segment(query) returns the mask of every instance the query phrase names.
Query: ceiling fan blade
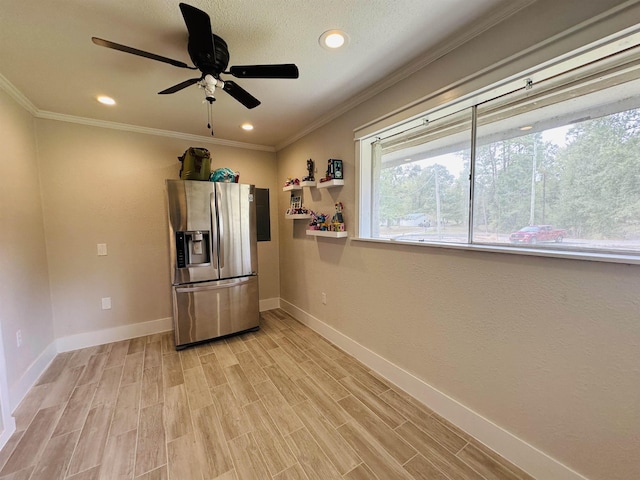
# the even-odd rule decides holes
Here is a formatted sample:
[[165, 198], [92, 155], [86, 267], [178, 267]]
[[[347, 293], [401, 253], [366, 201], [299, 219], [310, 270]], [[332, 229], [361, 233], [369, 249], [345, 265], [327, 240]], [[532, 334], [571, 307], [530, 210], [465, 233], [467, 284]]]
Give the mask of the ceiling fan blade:
[[135, 55], [166, 63], [170, 64], [177, 67], [191, 69], [196, 69], [188, 65], [183, 62], [172, 59], [130, 47], [96, 37], [92, 37], [92, 42], [97, 45], [116, 50]]
[[189, 54], [194, 64], [202, 70], [209, 66], [215, 65], [216, 57], [210, 19], [208, 14], [190, 5], [180, 2], [179, 6], [182, 14], [189, 34], [188, 45]]
[[299, 77], [298, 67], [294, 64], [273, 64], [271, 65], [256, 65], [234, 66], [231, 67], [229, 73], [238, 78], [286, 78], [295, 79]]
[[158, 92], [158, 94], [171, 94], [181, 90], [200, 81], [202, 79], [200, 78], [194, 78], [182, 82], [166, 89], [162, 91]]
[[222, 88], [226, 92], [249, 109], [257, 107], [261, 102], [254, 97], [241, 87], [232, 81], [225, 81]]

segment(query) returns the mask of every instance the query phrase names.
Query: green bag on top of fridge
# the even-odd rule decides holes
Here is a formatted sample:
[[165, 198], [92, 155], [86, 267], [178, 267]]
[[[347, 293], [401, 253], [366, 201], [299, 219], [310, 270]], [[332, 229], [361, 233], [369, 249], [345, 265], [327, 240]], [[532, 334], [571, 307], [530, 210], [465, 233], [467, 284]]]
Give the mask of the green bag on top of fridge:
[[184, 180], [197, 180], [208, 181], [211, 174], [211, 158], [210, 153], [206, 148], [191, 147], [186, 150], [182, 156], [178, 158], [181, 163], [180, 178]]

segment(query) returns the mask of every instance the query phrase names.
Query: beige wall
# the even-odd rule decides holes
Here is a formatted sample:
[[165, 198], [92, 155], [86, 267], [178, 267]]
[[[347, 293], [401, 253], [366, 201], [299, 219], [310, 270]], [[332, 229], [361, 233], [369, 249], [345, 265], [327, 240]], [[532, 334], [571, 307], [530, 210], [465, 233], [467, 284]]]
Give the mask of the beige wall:
[[[135, 332], [137, 324], [156, 321], [170, 325], [171, 309], [169, 282], [167, 215], [164, 194], [164, 179], [178, 177], [180, 164], [177, 159], [193, 141], [35, 118], [0, 88], [0, 143], [2, 150], [0, 173], [0, 322], [7, 370], [2, 387], [10, 393], [9, 408], [13, 409], [56, 351], [56, 340], [94, 332], [119, 330], [117, 336]], [[272, 241], [258, 243], [260, 300], [279, 299], [279, 269], [275, 154], [271, 152], [204, 143], [212, 153], [214, 168], [229, 167], [240, 172], [240, 181], [269, 189], [271, 198]], [[108, 244], [108, 257], [97, 257], [96, 243]], [[101, 310], [101, 297], [112, 297], [112, 310]], [[16, 347], [16, 333], [20, 329], [24, 345]], [[85, 334], [81, 342], [92, 341]]]
[[[55, 333], [58, 338], [82, 333], [172, 317], [168, 257], [167, 216], [164, 192], [164, 179], [177, 178], [180, 165], [177, 159], [189, 146], [204, 146], [211, 151], [213, 168], [228, 167], [240, 172], [240, 181], [275, 191], [275, 153], [216, 145], [196, 145], [191, 141], [48, 120], [37, 120], [37, 133], [42, 180], [42, 194]], [[274, 221], [272, 241], [259, 243], [260, 299], [279, 297], [277, 225]], [[107, 243], [108, 256], [97, 256], [96, 243]], [[112, 310], [101, 310], [101, 297], [112, 297]]]
[[[592, 479], [606, 480], [640, 478], [640, 438], [640, 266], [512, 255], [305, 237], [305, 221], [280, 221], [281, 295], [282, 299], [401, 368], [572, 469]], [[304, 189], [304, 204], [312, 209], [332, 213], [335, 200], [345, 203], [345, 218], [352, 236], [356, 227], [356, 164], [353, 137], [354, 129], [549, 38], [619, 2], [540, 1], [476, 39], [277, 153], [280, 184], [289, 176], [303, 176], [306, 158], [315, 159], [321, 177], [328, 157], [344, 159], [346, 186], [333, 190]], [[631, 24], [639, 17], [637, 8], [593, 28], [581, 29], [565, 40], [555, 39], [547, 48], [534, 50], [526, 58], [505, 66], [511, 74]], [[288, 193], [279, 192], [280, 216], [287, 209]], [[327, 292], [327, 306], [321, 303], [321, 292]], [[498, 73], [488, 69], [487, 82]]]
[[[54, 340], [48, 273], [37, 158], [36, 138], [33, 118], [27, 111], [12, 100], [4, 91], [0, 91], [0, 319], [7, 369], [6, 376], [7, 388], [13, 391], [28, 368]], [[20, 329], [24, 344], [17, 348], [16, 333]], [[11, 398], [11, 407], [15, 406], [16, 398]]]
[[[353, 129], [544, 40], [619, 2], [612, 0], [542, 0], [506, 22], [278, 153], [277, 174], [274, 153], [210, 145], [215, 166], [228, 166], [241, 172], [241, 181], [272, 190], [272, 242], [259, 244], [261, 299], [283, 298], [539, 449], [594, 480], [640, 478], [638, 432], [640, 428], [640, 338], [639, 267], [633, 266], [437, 249], [369, 244], [350, 240], [315, 239], [304, 235], [305, 223], [283, 220], [289, 197], [280, 187], [287, 176], [304, 176], [306, 158], [316, 159], [320, 175], [328, 158], [343, 158], [347, 185], [337, 190], [304, 190], [305, 205], [331, 213], [336, 200], [344, 201], [346, 222], [352, 227], [357, 223]], [[9, 386], [15, 384], [56, 338], [161, 319], [171, 316], [163, 180], [178, 177], [177, 156], [194, 142], [34, 118], [0, 90], [0, 282], [0, 317]], [[510, 66], [513, 72], [572, 48], [640, 18], [637, 10], [539, 50]], [[113, 310], [101, 311], [100, 298], [112, 296]], [[97, 257], [96, 243], [108, 243], [109, 256]], [[21, 328], [25, 344], [19, 350], [15, 345], [15, 331]], [[327, 292], [327, 305], [321, 304], [320, 292]]]

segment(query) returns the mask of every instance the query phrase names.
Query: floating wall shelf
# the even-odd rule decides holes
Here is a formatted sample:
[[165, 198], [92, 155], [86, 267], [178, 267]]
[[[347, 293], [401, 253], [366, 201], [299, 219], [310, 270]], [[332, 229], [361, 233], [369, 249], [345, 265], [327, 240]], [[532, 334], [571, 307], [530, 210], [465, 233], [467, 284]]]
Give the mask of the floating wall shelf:
[[288, 219], [294, 219], [292, 220], [299, 219], [310, 219], [312, 215], [308, 214], [285, 214], [285, 218]]
[[344, 180], [339, 180], [335, 179], [330, 181], [322, 182], [318, 182], [317, 187], [318, 189], [325, 188], [329, 188], [339, 186], [343, 186], [344, 184]]
[[290, 185], [283, 187], [283, 191], [301, 190], [304, 187], [315, 187], [317, 182], [313, 181], [304, 181], [302, 182], [301, 182], [297, 185]]
[[306, 235], [314, 236], [318, 236], [334, 238], [343, 238], [348, 236], [348, 231], [330, 231], [316, 230], [312, 230], [306, 229]]

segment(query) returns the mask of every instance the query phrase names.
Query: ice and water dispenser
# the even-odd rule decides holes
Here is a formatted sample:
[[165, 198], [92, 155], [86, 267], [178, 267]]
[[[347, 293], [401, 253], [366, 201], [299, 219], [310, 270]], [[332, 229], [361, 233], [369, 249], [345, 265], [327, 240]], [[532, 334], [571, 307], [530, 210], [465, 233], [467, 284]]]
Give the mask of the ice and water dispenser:
[[210, 255], [211, 250], [210, 245], [210, 231], [178, 231], [176, 234], [176, 259], [178, 268], [183, 268], [210, 264], [211, 260]]

